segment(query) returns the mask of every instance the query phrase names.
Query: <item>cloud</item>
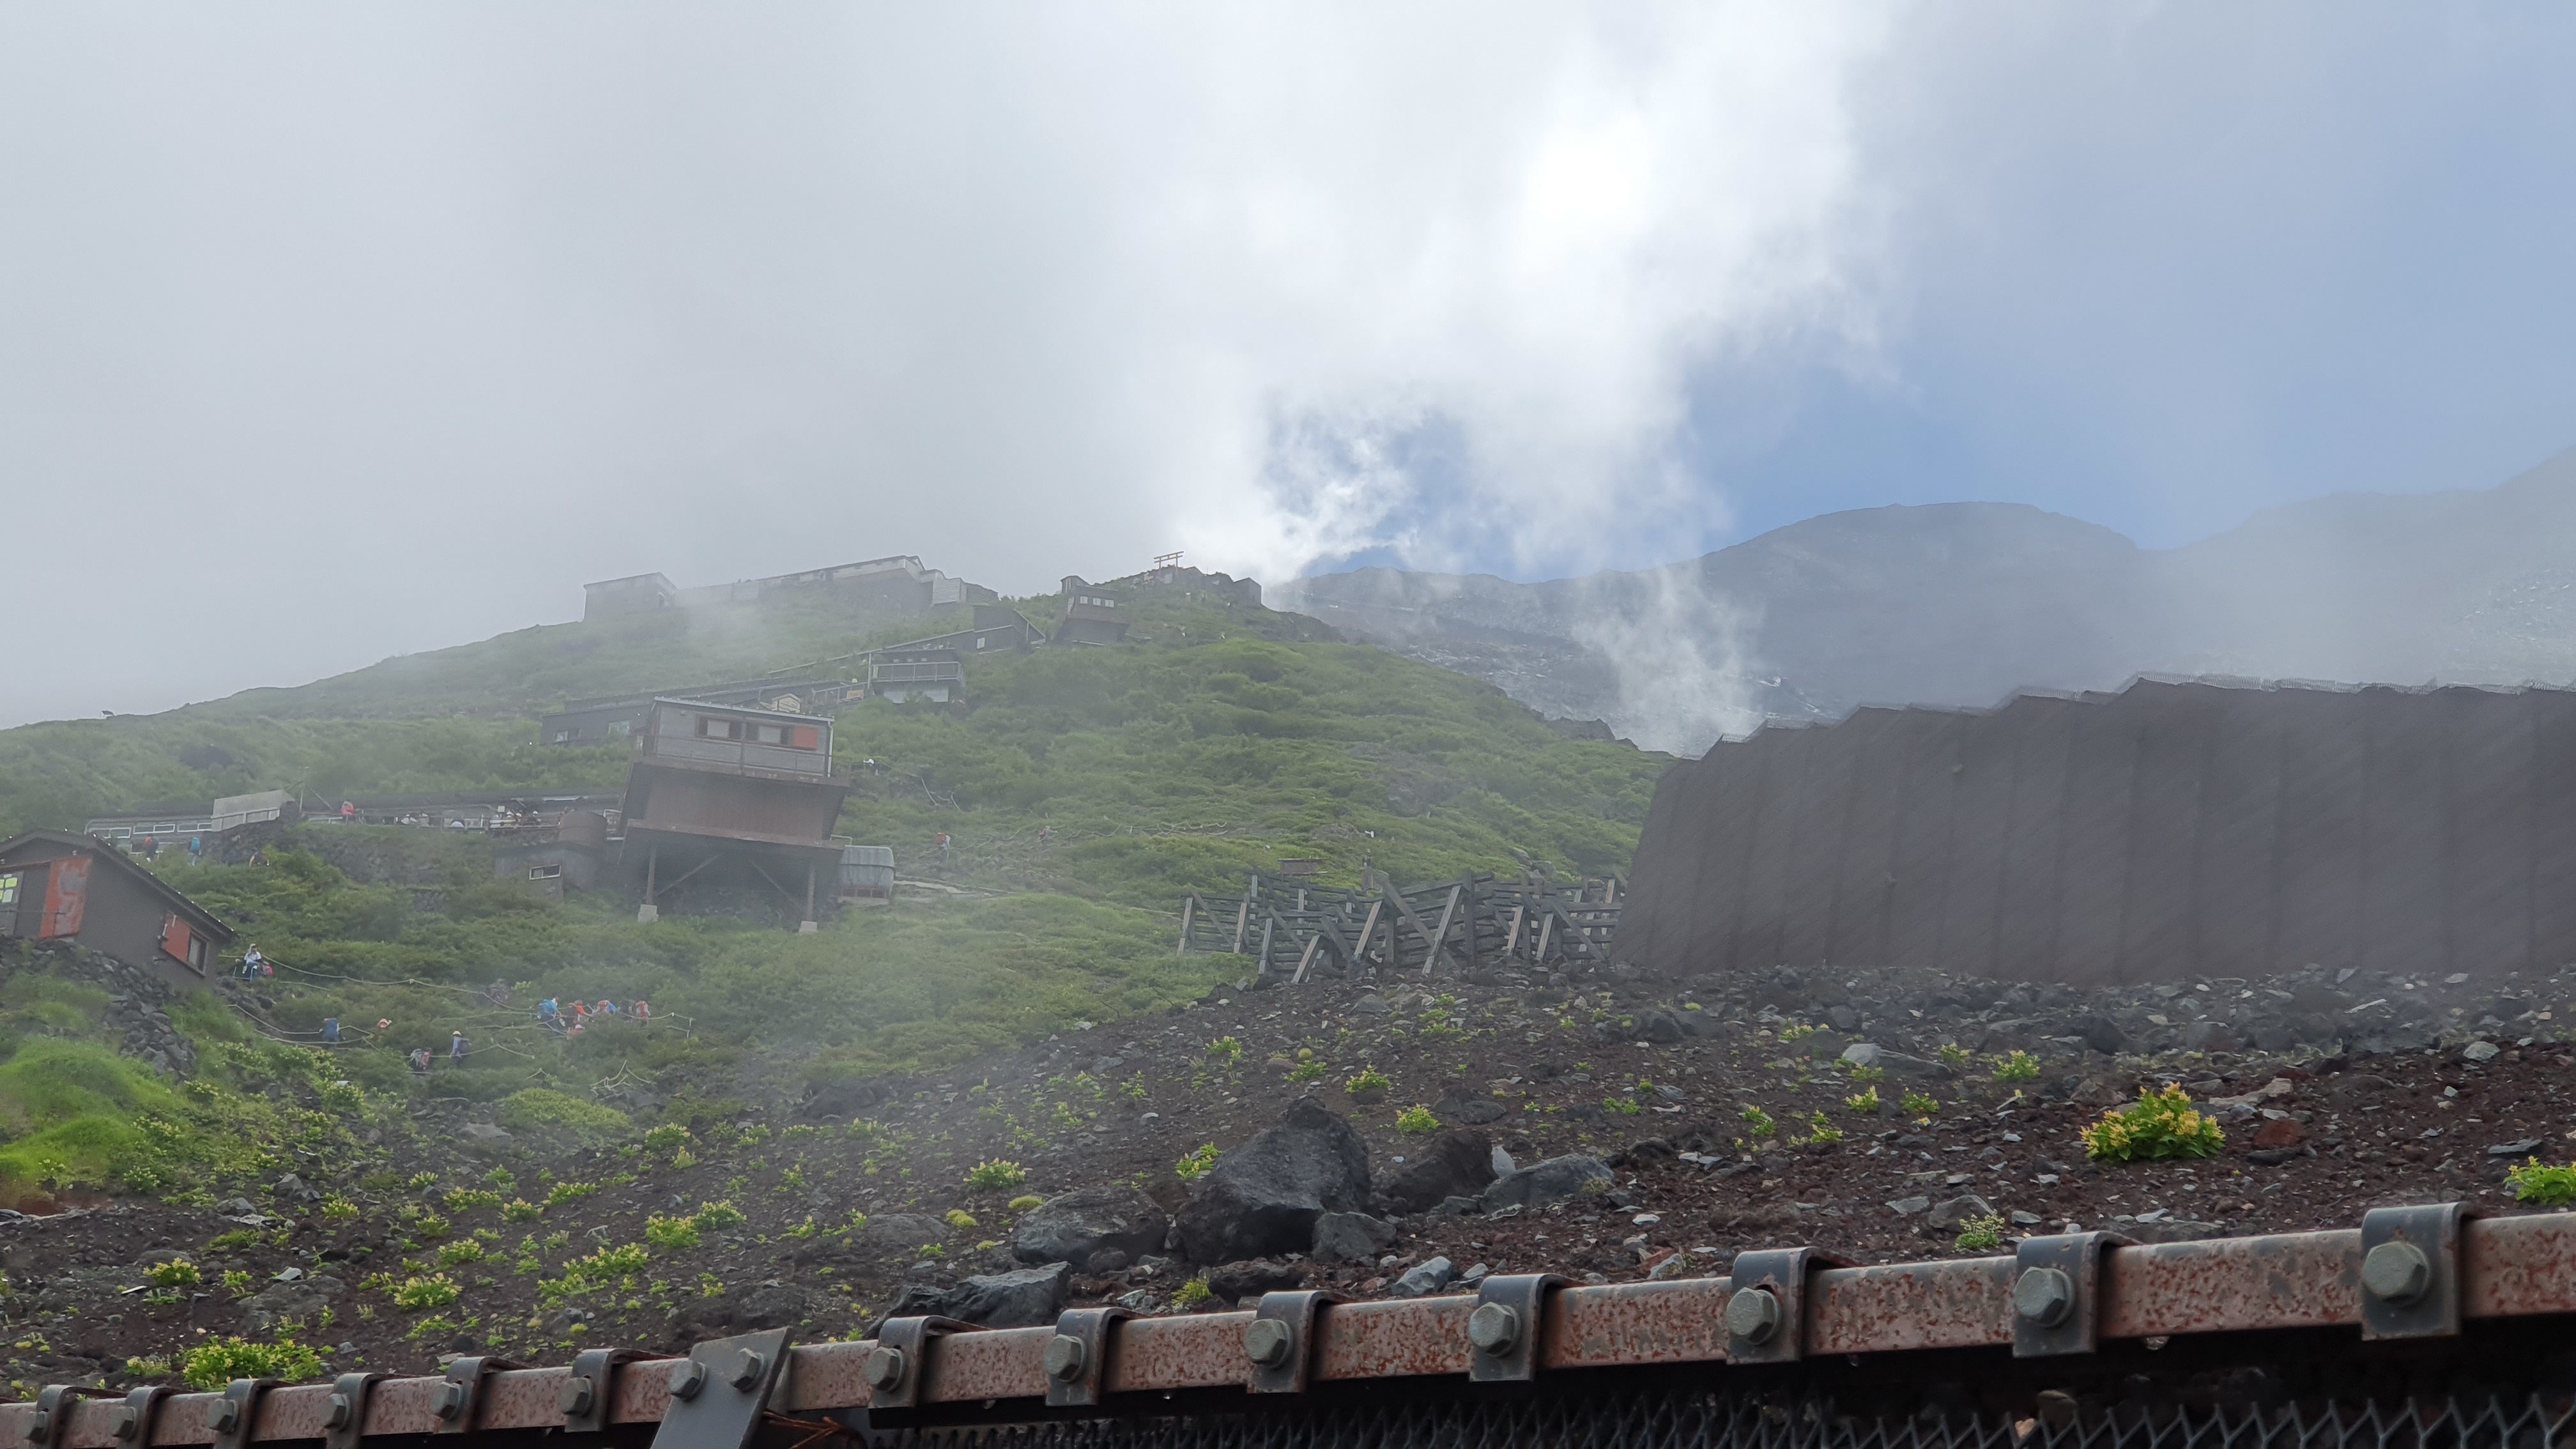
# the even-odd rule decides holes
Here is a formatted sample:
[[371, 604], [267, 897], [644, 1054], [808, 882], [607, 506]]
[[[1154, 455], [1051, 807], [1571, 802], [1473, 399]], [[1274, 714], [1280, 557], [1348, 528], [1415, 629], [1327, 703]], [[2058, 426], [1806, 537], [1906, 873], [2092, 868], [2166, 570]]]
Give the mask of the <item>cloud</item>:
[[657, 568], [694, 583], [900, 551], [1009, 589], [1119, 572], [1166, 548], [1269, 577], [1372, 548], [1558, 568], [1601, 563], [1610, 531], [1564, 523], [1611, 506], [1628, 525], [1701, 536], [1723, 513], [1684, 464], [1690, 369], [1789, 335], [1864, 338], [1847, 79], [1883, 29], [1873, 11], [1824, 5], [1273, 7], [392, 6], [333, 11], [249, 4], [215, 9], [14, 6], [0, 22], [0, 175], [19, 223], [0, 233], [0, 458], [19, 520], [62, 546], [27, 563], [26, 586], [80, 592], [95, 646], [13, 666], [0, 718], [154, 707], [570, 614], [582, 579]]

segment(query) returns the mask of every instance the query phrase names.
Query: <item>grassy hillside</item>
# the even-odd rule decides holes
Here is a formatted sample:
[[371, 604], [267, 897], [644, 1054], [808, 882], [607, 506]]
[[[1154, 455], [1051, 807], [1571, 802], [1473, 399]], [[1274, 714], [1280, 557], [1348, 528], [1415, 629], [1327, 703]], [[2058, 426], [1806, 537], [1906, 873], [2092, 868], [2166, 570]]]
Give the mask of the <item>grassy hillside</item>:
[[[676, 918], [638, 927], [629, 905], [603, 893], [552, 905], [494, 880], [480, 839], [326, 824], [301, 827], [261, 866], [160, 867], [286, 967], [273, 988], [275, 1024], [300, 1033], [335, 1015], [371, 1046], [334, 1057], [356, 1079], [391, 1090], [409, 1085], [401, 1053], [466, 1031], [478, 1048], [468, 1069], [437, 1074], [439, 1095], [497, 1098], [531, 1087], [654, 1081], [665, 1094], [717, 1091], [743, 1067], [832, 1079], [953, 1064], [1087, 1020], [1108, 1020], [1189, 1000], [1242, 969], [1234, 958], [1172, 955], [1181, 892], [1234, 893], [1244, 874], [1292, 855], [1321, 858], [1327, 881], [1355, 882], [1369, 864], [1408, 882], [1539, 866], [1564, 875], [1624, 869], [1663, 760], [1620, 745], [1565, 739], [1491, 686], [1334, 638], [1313, 621], [1166, 590], [1132, 595], [1138, 626], [1128, 643], [972, 661], [965, 708], [864, 702], [839, 715], [839, 765], [859, 779], [841, 826], [854, 839], [895, 845], [905, 876], [944, 879], [956, 895], [850, 915], [805, 938], [736, 920]], [[302, 782], [321, 792], [613, 784], [622, 753], [540, 748], [527, 718], [458, 718], [450, 710], [478, 689], [494, 699], [566, 677], [531, 665], [527, 633], [448, 652], [412, 697], [390, 671], [367, 683], [368, 720], [310, 717], [362, 676], [266, 695], [278, 712], [254, 716], [248, 697], [158, 717], [47, 725], [0, 733], [8, 824], [69, 820], [110, 803]], [[534, 1030], [527, 1008], [538, 996], [648, 998], [676, 1031], [591, 1033], [571, 1044]], [[670, 663], [656, 633], [581, 655], [582, 688], [638, 683]], [[763, 660], [705, 659], [700, 674], [741, 675]], [[495, 980], [512, 983], [512, 1005], [495, 1009], [475, 994]], [[928, 849], [941, 830], [956, 842], [945, 868]], [[815, 655], [865, 640], [812, 636]]]

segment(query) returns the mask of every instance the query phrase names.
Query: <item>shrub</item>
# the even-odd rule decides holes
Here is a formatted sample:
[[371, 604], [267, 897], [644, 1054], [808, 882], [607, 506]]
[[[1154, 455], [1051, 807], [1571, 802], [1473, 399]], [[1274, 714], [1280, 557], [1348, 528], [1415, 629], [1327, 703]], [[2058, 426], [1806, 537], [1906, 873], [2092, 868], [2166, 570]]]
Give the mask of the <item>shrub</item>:
[[1179, 1158], [1174, 1165], [1174, 1173], [1184, 1181], [1193, 1181], [1202, 1176], [1214, 1166], [1219, 1156], [1217, 1148], [1211, 1141]]
[[1962, 1231], [1954, 1239], [1954, 1246], [1963, 1250], [1985, 1250], [1999, 1247], [2005, 1219], [1997, 1213], [1968, 1217], [1961, 1222]]
[[521, 1198], [512, 1200], [503, 1207], [503, 1216], [506, 1221], [516, 1222], [531, 1221], [541, 1216], [544, 1209], [538, 1205]]
[[1827, 1118], [1826, 1114], [1820, 1108], [1807, 1119], [1810, 1130], [1806, 1140], [1813, 1143], [1828, 1144], [1845, 1140], [1845, 1134]]
[[2507, 1179], [2514, 1189], [2516, 1200], [2545, 1206], [2558, 1206], [2576, 1202], [2576, 1163], [2565, 1166], [2547, 1166], [2534, 1157], [2508, 1170]]
[[2040, 1070], [2038, 1059], [2029, 1051], [2017, 1049], [1996, 1059], [1992, 1075], [1995, 1081], [2013, 1083], [2036, 1080]]
[[320, 1217], [327, 1222], [344, 1222], [359, 1216], [359, 1208], [345, 1196], [333, 1195], [324, 1200], [320, 1208]]
[[698, 1219], [688, 1216], [669, 1216], [656, 1214], [649, 1217], [645, 1230], [646, 1241], [651, 1247], [667, 1251], [680, 1251], [698, 1246], [701, 1234]]
[[485, 1207], [496, 1207], [501, 1205], [503, 1199], [497, 1191], [486, 1189], [455, 1188], [447, 1191], [443, 1203], [450, 1212], [459, 1213]]
[[1746, 1123], [1749, 1135], [1757, 1139], [1766, 1139], [1776, 1135], [1777, 1128], [1775, 1120], [1758, 1106], [1746, 1104], [1739, 1113], [1739, 1119]]
[[222, 1276], [221, 1285], [225, 1292], [236, 1299], [250, 1296], [254, 1291], [251, 1274], [245, 1270], [228, 1270]]
[[585, 1198], [598, 1191], [596, 1185], [588, 1182], [566, 1180], [557, 1182], [550, 1188], [542, 1205], [546, 1210]]
[[1852, 1081], [1865, 1084], [1874, 1084], [1885, 1080], [1885, 1070], [1878, 1066], [1853, 1063], [1848, 1067], [1848, 1075]]
[[410, 1312], [418, 1312], [447, 1306], [457, 1301], [462, 1291], [452, 1278], [442, 1273], [413, 1276], [392, 1287], [391, 1297], [397, 1307]]
[[676, 1153], [689, 1145], [691, 1138], [690, 1130], [684, 1125], [676, 1123], [664, 1123], [647, 1130], [642, 1139], [642, 1145], [646, 1151], [656, 1153]]
[[1844, 1101], [1846, 1108], [1859, 1115], [1877, 1115], [1883, 1110], [1883, 1101], [1875, 1085], [1866, 1088], [1863, 1092], [1846, 1097]]
[[1398, 1131], [1407, 1134], [1421, 1134], [1436, 1131], [1441, 1125], [1427, 1106], [1417, 1104], [1399, 1112], [1394, 1125]]
[[444, 1244], [434, 1257], [440, 1268], [450, 1268], [484, 1260], [489, 1255], [484, 1243], [470, 1239]]
[[1182, 1309], [1192, 1309], [1213, 1300], [1214, 1294], [1205, 1276], [1188, 1279], [1174, 1291], [1172, 1302], [1174, 1307]]
[[425, 1214], [412, 1225], [412, 1234], [421, 1241], [430, 1242], [442, 1240], [449, 1236], [452, 1230], [451, 1225], [444, 1217], [434, 1214]]
[[2178, 1084], [2169, 1084], [2160, 1092], [2142, 1088], [2139, 1101], [2131, 1106], [2107, 1110], [2103, 1118], [2081, 1131], [2088, 1157], [2098, 1160], [2121, 1161], [2208, 1157], [2222, 1150], [2225, 1135], [2216, 1121], [2196, 1111]]
[[1360, 1072], [1346, 1079], [1344, 1085], [1345, 1092], [1356, 1100], [1368, 1100], [1382, 1096], [1393, 1086], [1391, 1078], [1380, 1072], [1372, 1064], [1364, 1066]]
[[247, 1228], [237, 1228], [218, 1235], [208, 1241], [208, 1251], [237, 1251], [262, 1245], [267, 1242], [268, 1236], [263, 1232]]
[[1218, 1064], [1231, 1065], [1241, 1061], [1245, 1053], [1244, 1045], [1235, 1036], [1227, 1035], [1210, 1041], [1206, 1049], [1209, 1060]]
[[502, 1126], [524, 1131], [560, 1130], [594, 1145], [620, 1140], [631, 1134], [633, 1123], [626, 1113], [599, 1103], [547, 1088], [530, 1088], [518, 1092], [503, 1101], [497, 1115]]
[[1003, 1191], [1020, 1186], [1027, 1181], [1028, 1173], [1015, 1161], [994, 1159], [979, 1162], [966, 1174], [965, 1182], [970, 1189], [978, 1191]]
[[1289, 1071], [1288, 1080], [1297, 1083], [1308, 1083], [1322, 1080], [1328, 1073], [1329, 1069], [1326, 1063], [1319, 1059], [1309, 1059], [1298, 1063]]
[[267, 1378], [291, 1382], [318, 1377], [322, 1366], [316, 1351], [287, 1338], [271, 1345], [236, 1337], [214, 1337], [187, 1351], [181, 1366], [181, 1375], [190, 1386], [202, 1391], [222, 1390], [235, 1378]]
[[205, 1280], [206, 1275], [197, 1271], [197, 1265], [184, 1258], [173, 1258], [165, 1263], [157, 1263], [143, 1270], [143, 1275], [156, 1288], [193, 1288]]
[[1635, 1097], [1619, 1096], [1609, 1096], [1602, 1099], [1602, 1107], [1610, 1113], [1628, 1116], [1639, 1115], [1643, 1110], [1640, 1102]]
[[1971, 1053], [1954, 1042], [1946, 1042], [1936, 1050], [1936, 1056], [1940, 1062], [1954, 1070], [1964, 1070], [1972, 1059]]
[[962, 1209], [952, 1208], [942, 1216], [949, 1227], [962, 1231], [979, 1227], [978, 1220]]
[[1940, 1105], [1938, 1100], [1918, 1090], [1909, 1089], [1903, 1096], [1900, 1103], [1901, 1110], [1909, 1116], [1926, 1117], [1938, 1112]]
[[728, 1201], [703, 1202], [694, 1220], [701, 1229], [709, 1231], [718, 1231], [742, 1225], [747, 1219], [742, 1212]]
[[1008, 1210], [1017, 1213], [1024, 1213], [1043, 1206], [1045, 1199], [1035, 1195], [1024, 1195], [1014, 1198], [1006, 1205]]

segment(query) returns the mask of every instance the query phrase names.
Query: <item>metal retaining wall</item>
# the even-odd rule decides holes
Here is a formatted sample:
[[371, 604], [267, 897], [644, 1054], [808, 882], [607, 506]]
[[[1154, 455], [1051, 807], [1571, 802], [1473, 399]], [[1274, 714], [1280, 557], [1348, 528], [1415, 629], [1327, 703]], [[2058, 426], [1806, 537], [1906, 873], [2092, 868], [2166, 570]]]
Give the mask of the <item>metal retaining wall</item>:
[[1253, 1310], [1139, 1319], [1108, 1308], [1073, 1309], [1054, 1327], [986, 1330], [938, 1319], [894, 1319], [867, 1341], [792, 1346], [784, 1329], [718, 1340], [671, 1359], [594, 1348], [568, 1366], [533, 1368], [460, 1358], [443, 1377], [342, 1376], [336, 1383], [281, 1387], [240, 1379], [221, 1394], [47, 1388], [34, 1403], [0, 1404], [0, 1441], [33, 1449], [112, 1449], [321, 1441], [329, 1448], [534, 1445], [540, 1435], [604, 1449], [813, 1449], [844, 1438], [891, 1446], [969, 1440], [999, 1449], [1480, 1449], [1513, 1445], [1622, 1449], [2571, 1449], [2576, 1435], [2576, 1213], [2475, 1220], [2448, 1204], [2372, 1210], [2359, 1229], [2144, 1246], [2092, 1232], [2024, 1240], [2013, 1255], [1855, 1268], [1808, 1248], [1745, 1251], [1724, 1278], [1581, 1287], [1544, 1274], [1487, 1279], [1475, 1295], [1343, 1304], [1311, 1291], [1269, 1294]]
[[2116, 694], [2022, 696], [1989, 713], [1869, 708], [1833, 726], [1769, 728], [1673, 768], [1657, 787], [1613, 955], [1671, 976], [1793, 965], [1921, 966], [1980, 976], [2110, 984], [2193, 976], [2252, 976], [2309, 966], [2489, 975], [2576, 959], [2576, 691], [2279, 687], [2143, 680]]

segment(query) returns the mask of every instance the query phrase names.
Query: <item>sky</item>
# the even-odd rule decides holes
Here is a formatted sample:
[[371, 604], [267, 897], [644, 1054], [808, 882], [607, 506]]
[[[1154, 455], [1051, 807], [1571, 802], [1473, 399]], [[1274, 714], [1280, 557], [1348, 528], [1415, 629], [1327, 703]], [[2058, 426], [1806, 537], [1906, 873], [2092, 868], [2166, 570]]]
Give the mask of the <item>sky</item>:
[[2332, 491], [2487, 487], [2576, 442], [2575, 11], [2557, 8], [2174, 4], [1211, 5], [131, 4], [22, 0], [0, 9], [0, 512], [22, 644], [0, 663], [0, 722], [159, 709], [578, 615], [583, 581], [656, 570], [687, 586], [902, 552], [1012, 593], [1133, 571], [1161, 552], [1271, 580], [1368, 561], [1539, 578], [1677, 560], [1831, 509], [1967, 499], [2032, 502], [2166, 547], [2228, 528], [2264, 506]]

